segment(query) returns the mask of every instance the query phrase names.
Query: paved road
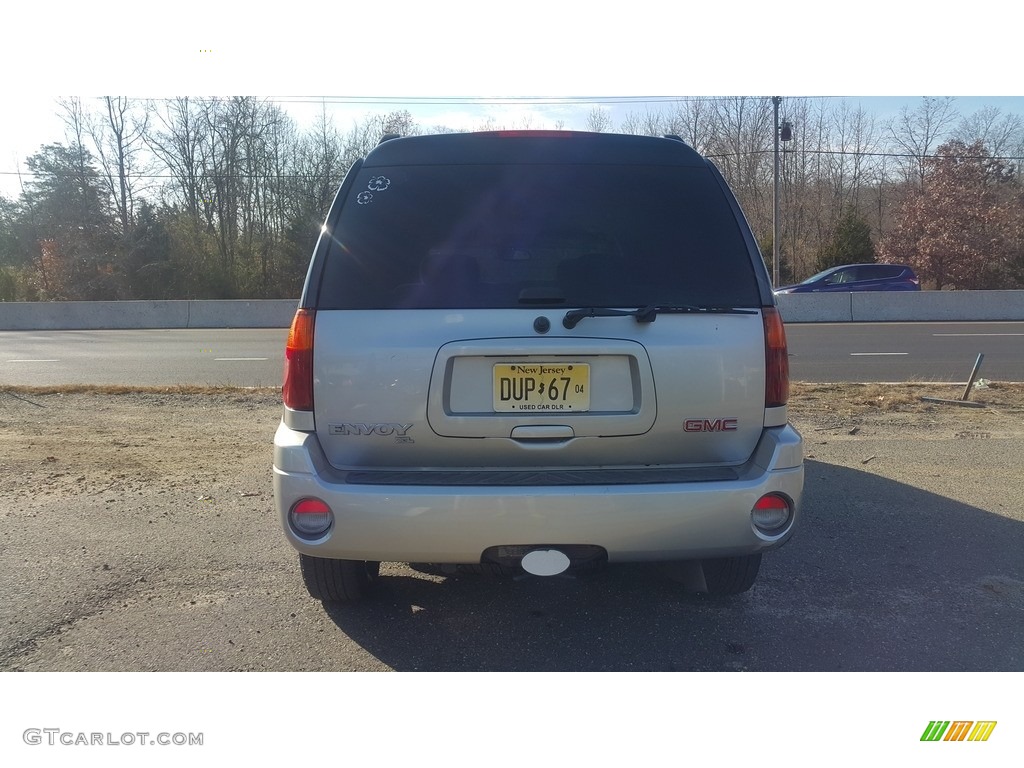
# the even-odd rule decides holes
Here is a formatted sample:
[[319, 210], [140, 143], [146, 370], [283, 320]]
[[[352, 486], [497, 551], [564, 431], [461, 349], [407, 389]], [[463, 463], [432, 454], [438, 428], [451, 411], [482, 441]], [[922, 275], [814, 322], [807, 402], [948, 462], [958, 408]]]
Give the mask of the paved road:
[[[276, 386], [280, 384], [286, 329], [214, 329], [208, 330], [38, 331], [0, 331], [0, 385], [123, 384], [166, 386], [181, 384], [208, 385]], [[793, 324], [788, 327], [792, 378], [801, 381], [966, 381], [979, 352], [985, 355], [981, 376], [990, 380], [1024, 381], [1024, 322], [1007, 323], [941, 323]]]
[[854, 381], [966, 381], [979, 354], [985, 354], [980, 376], [991, 380], [1024, 381], [1024, 322], [1003, 322], [999, 323], [894, 323], [794, 324], [786, 327], [791, 357], [791, 374], [795, 380], [825, 382]]
[[0, 384], [35, 385], [80, 384], [124, 384], [158, 386], [192, 385], [277, 386], [281, 383], [287, 329], [192, 329], [144, 330], [34, 331], [0, 331]]

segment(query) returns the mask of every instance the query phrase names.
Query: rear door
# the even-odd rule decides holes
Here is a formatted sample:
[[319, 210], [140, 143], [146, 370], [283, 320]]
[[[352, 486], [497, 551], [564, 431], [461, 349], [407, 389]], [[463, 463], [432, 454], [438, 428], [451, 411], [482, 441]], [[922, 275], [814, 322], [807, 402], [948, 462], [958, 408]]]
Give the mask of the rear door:
[[541, 337], [531, 329], [538, 315], [557, 322], [562, 314], [515, 310], [450, 312], [427, 310], [399, 312], [385, 319], [379, 312], [321, 312], [317, 314], [314, 398], [318, 436], [331, 464], [340, 468], [535, 467], [616, 467], [662, 465], [676, 466], [737, 464], [749, 458], [763, 427], [764, 360], [763, 332], [760, 315], [664, 316], [645, 326], [630, 318], [589, 318], [571, 332]]

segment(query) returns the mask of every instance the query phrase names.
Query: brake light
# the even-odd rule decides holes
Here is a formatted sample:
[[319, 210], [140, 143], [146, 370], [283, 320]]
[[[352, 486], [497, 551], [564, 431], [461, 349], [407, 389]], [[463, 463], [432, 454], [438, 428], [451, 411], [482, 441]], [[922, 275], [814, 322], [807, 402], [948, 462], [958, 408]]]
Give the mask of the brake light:
[[293, 410], [313, 411], [313, 369], [312, 364], [315, 310], [299, 309], [294, 316], [290, 329], [286, 346], [282, 395], [285, 406]]
[[554, 138], [571, 138], [574, 132], [570, 131], [544, 130], [527, 129], [525, 130], [500, 130], [495, 132], [500, 138], [523, 137]]
[[763, 308], [762, 312], [765, 340], [766, 380], [765, 391], [765, 405], [769, 408], [787, 405], [789, 390], [789, 376], [788, 351], [784, 326], [780, 313], [776, 307]]

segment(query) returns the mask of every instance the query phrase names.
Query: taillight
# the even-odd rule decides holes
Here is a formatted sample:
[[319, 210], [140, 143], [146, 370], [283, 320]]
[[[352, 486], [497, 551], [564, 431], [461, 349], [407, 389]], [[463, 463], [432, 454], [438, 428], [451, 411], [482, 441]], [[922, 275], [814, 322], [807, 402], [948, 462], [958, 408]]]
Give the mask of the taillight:
[[768, 408], [787, 405], [789, 392], [789, 371], [787, 343], [782, 318], [777, 308], [769, 307], [762, 310], [765, 340], [766, 380], [765, 391], [765, 405]]
[[315, 310], [299, 309], [295, 315], [290, 328], [285, 353], [284, 380], [282, 393], [284, 405], [290, 409], [309, 411], [313, 411], [313, 343]]

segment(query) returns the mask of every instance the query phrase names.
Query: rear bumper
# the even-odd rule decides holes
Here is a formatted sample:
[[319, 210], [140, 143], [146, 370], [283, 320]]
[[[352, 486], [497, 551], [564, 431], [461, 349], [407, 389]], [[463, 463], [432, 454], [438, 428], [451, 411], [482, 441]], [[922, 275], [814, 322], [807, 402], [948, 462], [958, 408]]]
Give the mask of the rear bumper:
[[[693, 559], [755, 553], [780, 546], [789, 538], [799, 520], [804, 477], [801, 435], [790, 425], [766, 429], [753, 455], [732, 480], [639, 484], [551, 486], [432, 486], [351, 484], [326, 461], [315, 434], [291, 430], [282, 423], [275, 436], [274, 471], [275, 502], [287, 538], [296, 550], [317, 557], [401, 562], [476, 563], [488, 547], [516, 545], [594, 545], [605, 549], [611, 562]], [[286, 513], [297, 500], [310, 497], [321, 499], [334, 510], [334, 525], [323, 537], [312, 541], [298, 537], [289, 526]], [[792, 501], [793, 515], [787, 528], [769, 537], [754, 528], [750, 513], [756, 501], [766, 493], [780, 493]]]

